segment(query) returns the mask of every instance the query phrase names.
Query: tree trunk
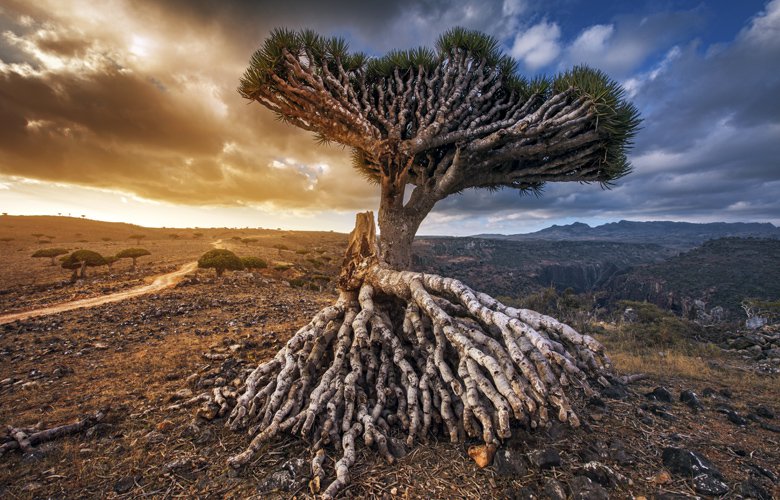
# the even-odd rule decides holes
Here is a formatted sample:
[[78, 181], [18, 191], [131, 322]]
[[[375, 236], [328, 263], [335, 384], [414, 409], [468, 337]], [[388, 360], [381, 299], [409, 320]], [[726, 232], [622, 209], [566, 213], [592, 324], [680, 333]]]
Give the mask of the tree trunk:
[[136, 258], [132, 258], [132, 272], [135, 272], [136, 270]]
[[[385, 244], [380, 254], [376, 241], [373, 213], [359, 214], [347, 248], [339, 284], [341, 292], [338, 302], [318, 312], [312, 320], [289, 339], [275, 357], [260, 364], [245, 380], [238, 392], [233, 386], [215, 387], [198, 415], [227, 416], [231, 429], [249, 429], [253, 439], [246, 450], [228, 459], [233, 468], [243, 467], [270, 439], [287, 432], [300, 436], [309, 442], [313, 454], [311, 492], [333, 499], [350, 480], [349, 470], [356, 460], [356, 442], [359, 438], [393, 464], [402, 435], [407, 447], [441, 433], [454, 442], [474, 437], [493, 447], [512, 436], [512, 422], [527, 428], [545, 428], [552, 417], [576, 427], [580, 421], [573, 404], [584, 409], [584, 399], [571, 397], [592, 394], [591, 381], [608, 387], [609, 362], [600, 343], [549, 317], [529, 310], [510, 308], [456, 280], [435, 275], [396, 270], [388, 266], [409, 263], [412, 236], [420, 222], [401, 222], [397, 204], [384, 204]], [[341, 448], [343, 455], [335, 464], [335, 478], [322, 493], [319, 484], [326, 479], [323, 467], [326, 448]]]
[[[411, 268], [412, 256], [412, 244], [421, 223], [435, 204], [435, 197], [416, 197], [404, 206], [404, 196], [405, 184], [383, 180], [381, 188], [381, 194], [378, 218], [380, 233], [379, 244], [381, 260], [391, 268], [397, 270], [407, 270]], [[423, 188], [416, 187], [415, 190]]]
[[86, 274], [87, 262], [85, 261], [81, 263], [80, 272], [80, 278], [82, 279], [86, 278]]

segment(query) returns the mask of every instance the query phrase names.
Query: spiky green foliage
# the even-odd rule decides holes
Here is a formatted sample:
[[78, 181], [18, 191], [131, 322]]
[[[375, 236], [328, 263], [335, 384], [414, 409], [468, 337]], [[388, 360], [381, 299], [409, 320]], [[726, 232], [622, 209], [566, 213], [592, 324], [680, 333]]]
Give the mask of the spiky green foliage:
[[128, 248], [122, 250], [115, 255], [119, 258], [130, 258], [134, 259], [139, 257], [151, 255], [151, 254], [147, 249], [141, 248]]
[[267, 262], [261, 258], [253, 256], [247, 256], [241, 258], [241, 262], [246, 269], [263, 269], [268, 267]]
[[[281, 120], [313, 132], [319, 144], [334, 142], [351, 147], [354, 168], [370, 181], [377, 182], [384, 176], [398, 176], [387, 167], [388, 161], [411, 166], [403, 182], [424, 186], [433, 175], [443, 176], [457, 149], [462, 161], [479, 166], [468, 173], [468, 178], [437, 191], [437, 196], [446, 196], [471, 187], [516, 189], [538, 194], [546, 181], [599, 182], [606, 186], [631, 170], [626, 154], [640, 122], [636, 108], [627, 100], [624, 90], [603, 72], [582, 66], [553, 77], [526, 78], [518, 73], [518, 62], [503, 52], [497, 39], [476, 31], [455, 27], [442, 34], [433, 49], [423, 47], [406, 50], [392, 50], [382, 57], [370, 58], [361, 53], [352, 54], [343, 38], [326, 38], [310, 30], [275, 29], [253, 56], [238, 89], [244, 98], [255, 100], [274, 111]], [[500, 140], [491, 140], [494, 133], [502, 133]], [[550, 102], [557, 104], [547, 113]]]
[[107, 263], [104, 257], [98, 253], [90, 250], [82, 249], [83, 250], [78, 250], [66, 256], [62, 260], [62, 267], [66, 269], [76, 269], [81, 268], [84, 263], [85, 263], [87, 267], [94, 267], [106, 265]]
[[32, 257], [37, 258], [51, 258], [51, 266], [55, 265], [54, 258], [58, 256], [67, 254], [68, 250], [61, 248], [48, 248], [46, 249], [42, 249], [37, 251], [32, 254]]
[[198, 268], [211, 268], [215, 269], [217, 276], [221, 276], [225, 270], [240, 270], [244, 268], [241, 260], [237, 255], [230, 251], [225, 249], [215, 249], [207, 252], [200, 257], [198, 261]]
[[48, 248], [46, 249], [42, 249], [38, 250], [32, 254], [32, 257], [38, 258], [43, 257], [51, 258], [66, 254], [69, 252], [63, 248]]

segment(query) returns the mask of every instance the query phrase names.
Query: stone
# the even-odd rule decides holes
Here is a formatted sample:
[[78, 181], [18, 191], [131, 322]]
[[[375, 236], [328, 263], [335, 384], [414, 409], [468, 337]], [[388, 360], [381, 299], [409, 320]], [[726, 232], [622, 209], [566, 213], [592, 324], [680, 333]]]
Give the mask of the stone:
[[583, 474], [593, 481], [602, 485], [603, 486], [614, 486], [619, 482], [614, 471], [600, 462], [593, 461], [586, 463], [583, 467]]
[[164, 420], [160, 422], [159, 422], [156, 427], [157, 431], [161, 432], [166, 433], [173, 429], [175, 425], [172, 421], [168, 420]]
[[775, 419], [775, 414], [773, 410], [763, 405], [758, 405], [753, 408], [754, 413], [759, 416], [763, 418], [770, 419]]
[[519, 450], [515, 448], [504, 447], [497, 451], [493, 460], [494, 465], [498, 474], [504, 476], [515, 477], [524, 475], [528, 472], [523, 453]]
[[621, 466], [625, 466], [633, 464], [635, 460], [634, 460], [633, 456], [626, 452], [625, 447], [622, 441], [618, 440], [613, 440], [610, 444], [609, 448], [610, 458], [616, 463]]
[[663, 463], [672, 473], [690, 477], [694, 477], [703, 474], [708, 474], [718, 478], [722, 477], [720, 473], [710, 461], [704, 457], [694, 452], [680, 448], [671, 447], [663, 448], [662, 457]]
[[482, 444], [469, 447], [468, 454], [477, 465], [478, 467], [483, 468], [491, 464], [493, 461], [494, 456], [496, 452], [496, 445], [492, 443], [488, 444]]
[[673, 396], [671, 392], [667, 389], [663, 387], [656, 387], [652, 392], [645, 394], [646, 397], [653, 400], [670, 403], [673, 401]]
[[702, 408], [703, 406], [700, 400], [695, 392], [690, 390], [685, 390], [680, 393], [680, 401], [686, 404], [692, 409], [697, 410]]
[[573, 500], [608, 500], [609, 498], [608, 492], [600, 485], [595, 483], [585, 476], [577, 475], [569, 483], [569, 487]]
[[765, 489], [761, 483], [755, 478], [749, 478], [741, 483], [738, 490], [742, 497], [759, 500], [772, 500], [772, 494]]
[[651, 482], [658, 485], [662, 485], [667, 484], [672, 481], [671, 475], [667, 471], [663, 471], [658, 474], [652, 478]]
[[566, 491], [563, 485], [557, 480], [553, 478], [549, 478], [544, 481], [543, 490], [544, 498], [551, 500], [566, 500], [567, 496]]
[[709, 474], [698, 474], [693, 480], [693, 487], [696, 492], [704, 495], [717, 496], [721, 496], [728, 492], [729, 488], [724, 482]]
[[85, 433], [85, 437], [89, 439], [108, 436], [113, 429], [112, 425], [105, 423], [99, 423], [87, 429]]
[[601, 395], [606, 398], [620, 400], [628, 398], [628, 392], [625, 387], [618, 384], [613, 384], [601, 390]]
[[152, 432], [147, 433], [144, 437], [145, 442], [149, 445], [159, 444], [165, 440], [165, 438], [160, 432], [154, 431], [150, 431]]
[[738, 426], [743, 426], [747, 425], [747, 420], [736, 412], [734, 411], [727, 411], [727, 417], [729, 421]]
[[547, 469], [561, 465], [561, 461], [560, 456], [557, 450], [553, 448], [547, 448], [543, 450], [537, 450], [529, 454], [529, 457], [532, 463], [541, 469]]
[[140, 477], [126, 476], [117, 481], [112, 489], [118, 494], [123, 494], [128, 492], [135, 487], [137, 480], [140, 480]]

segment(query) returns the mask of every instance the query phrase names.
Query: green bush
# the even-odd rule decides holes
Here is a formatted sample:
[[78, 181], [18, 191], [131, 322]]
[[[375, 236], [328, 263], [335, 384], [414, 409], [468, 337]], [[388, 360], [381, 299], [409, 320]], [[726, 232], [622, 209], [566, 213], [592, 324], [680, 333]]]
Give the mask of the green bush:
[[202, 255], [198, 261], [198, 268], [211, 268], [215, 269], [217, 277], [221, 277], [225, 270], [240, 270], [244, 268], [241, 259], [231, 251], [223, 249], [215, 249], [209, 251]]

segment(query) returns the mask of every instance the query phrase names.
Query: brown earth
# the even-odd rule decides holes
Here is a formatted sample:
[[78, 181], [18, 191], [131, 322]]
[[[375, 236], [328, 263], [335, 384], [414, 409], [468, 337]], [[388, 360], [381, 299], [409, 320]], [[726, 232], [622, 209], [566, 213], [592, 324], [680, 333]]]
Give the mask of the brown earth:
[[[272, 261], [269, 269], [255, 273], [231, 273], [219, 281], [208, 271], [198, 270], [173, 288], [93, 308], [68, 311], [0, 326], [0, 425], [47, 428], [70, 422], [109, 406], [108, 418], [92, 430], [40, 445], [27, 455], [13, 450], [0, 458], [0, 497], [5, 498], [253, 498], [306, 496], [309, 457], [304, 443], [291, 438], [275, 441], [245, 470], [233, 475], [226, 464], [227, 458], [248, 444], [248, 436], [226, 430], [221, 419], [205, 421], [194, 418], [195, 407], [170, 408], [186, 396], [182, 388], [199, 395], [219, 376], [230, 380], [275, 353], [318, 309], [334, 300], [333, 282], [309, 279], [317, 273], [334, 278], [343, 234], [243, 230], [262, 241], [245, 246], [230, 239], [235, 230], [215, 230], [200, 241], [163, 241], [149, 259], [150, 275], [192, 260], [216, 238], [243, 255], [257, 255]], [[768, 476], [780, 476], [779, 419], [748, 418], [745, 426], [734, 425], [723, 412], [730, 410], [749, 417], [758, 404], [779, 411], [778, 377], [753, 375], [739, 358], [720, 358], [717, 366], [701, 372], [674, 368], [653, 370], [653, 377], [630, 387], [625, 398], [579, 402], [585, 425], [575, 430], [556, 425], [536, 432], [519, 429], [505, 447], [519, 453], [522, 470], [505, 476], [495, 464], [480, 470], [467, 456], [468, 443], [456, 445], [436, 440], [419, 445], [392, 467], [364, 448], [352, 470], [353, 480], [343, 496], [357, 498], [545, 498], [544, 485], [554, 478], [565, 485], [584, 472], [586, 462], [598, 461], [624, 477], [605, 486], [611, 498], [651, 497], [669, 493], [694, 496], [691, 480], [675, 474], [665, 477], [661, 454], [668, 445], [702, 453], [721, 471], [734, 499], [746, 479], [758, 483], [766, 493], [780, 498], [780, 488]], [[96, 295], [137, 285], [142, 278], [129, 273], [99, 274], [83, 283], [59, 286], [44, 263], [29, 258], [38, 243], [28, 242], [11, 268], [35, 277], [41, 292], [30, 291], [16, 272], [0, 283], [3, 307], [25, 310], [71, 298], [75, 292]], [[535, 452], [552, 448], [560, 455], [560, 465], [542, 470], [530, 461]], [[696, 413], [677, 399], [684, 388], [699, 393], [705, 408]], [[674, 393], [674, 403], [651, 402], [643, 394], [662, 384]], [[276, 491], [272, 475], [293, 476], [291, 486]], [[629, 353], [614, 352], [617, 365], [636, 367]], [[317, 247], [325, 252], [306, 255], [294, 252]], [[291, 250], [273, 249], [274, 244], [286, 244]], [[331, 255], [331, 261], [312, 258]]]

